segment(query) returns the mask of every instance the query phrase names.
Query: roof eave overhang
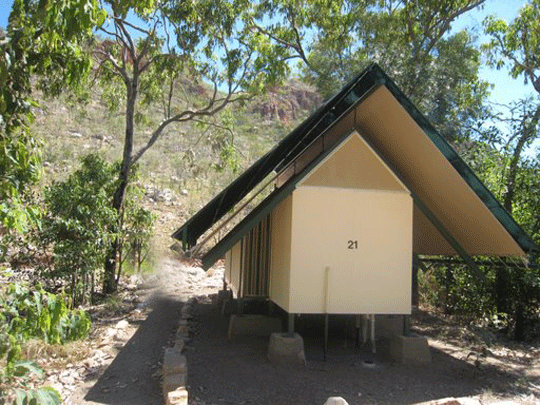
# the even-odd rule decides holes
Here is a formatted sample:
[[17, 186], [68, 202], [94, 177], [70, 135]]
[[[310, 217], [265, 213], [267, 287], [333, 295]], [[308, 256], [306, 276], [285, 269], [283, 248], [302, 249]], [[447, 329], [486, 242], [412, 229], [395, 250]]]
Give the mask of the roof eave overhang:
[[[271, 172], [284, 170], [310, 143], [340, 120], [342, 116], [352, 109], [357, 107], [367, 98], [382, 86], [387, 90], [467, 184], [520, 247], [525, 254], [540, 252], [540, 248], [536, 245], [506, 211], [499, 202], [458, 155], [449, 143], [445, 140], [378, 66], [373, 64], [346, 86], [340, 92], [300, 125], [274, 148], [260, 159], [173, 234], [175, 238], [183, 240], [185, 247], [195, 246], [198, 237], [215, 223], [239, 201]], [[301, 180], [301, 174], [270, 195], [230, 232], [210, 251], [203, 257], [203, 264], [206, 269], [216, 261], [275, 207], [281, 201], [294, 190], [297, 181]]]

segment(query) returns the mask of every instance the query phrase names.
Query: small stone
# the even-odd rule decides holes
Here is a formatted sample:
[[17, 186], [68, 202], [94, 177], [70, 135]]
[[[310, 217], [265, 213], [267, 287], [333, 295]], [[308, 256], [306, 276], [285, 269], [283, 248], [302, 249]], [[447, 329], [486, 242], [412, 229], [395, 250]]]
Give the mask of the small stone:
[[271, 333], [268, 351], [268, 358], [271, 363], [284, 364], [290, 364], [305, 365], [306, 363], [304, 349], [304, 343], [302, 337], [296, 333], [292, 336], [280, 333]]
[[325, 403], [324, 405], [348, 405], [347, 401], [344, 398], [340, 397], [329, 397]]
[[124, 329], [128, 327], [129, 326], [129, 322], [125, 320], [120, 320], [115, 326], [116, 329]]
[[185, 356], [181, 354], [181, 351], [174, 348], [167, 348], [164, 353], [163, 366], [163, 375], [175, 374], [180, 373], [187, 373], [187, 360]]
[[186, 374], [173, 374], [164, 376], [163, 381], [163, 391], [165, 397], [168, 393], [177, 389], [178, 388], [184, 388], [186, 384]]
[[179, 339], [175, 341], [174, 349], [182, 353], [185, 347], [185, 343], [184, 339]]
[[188, 393], [185, 389], [181, 388], [175, 390], [168, 393], [167, 396], [167, 402], [166, 400], [167, 405], [188, 405]]

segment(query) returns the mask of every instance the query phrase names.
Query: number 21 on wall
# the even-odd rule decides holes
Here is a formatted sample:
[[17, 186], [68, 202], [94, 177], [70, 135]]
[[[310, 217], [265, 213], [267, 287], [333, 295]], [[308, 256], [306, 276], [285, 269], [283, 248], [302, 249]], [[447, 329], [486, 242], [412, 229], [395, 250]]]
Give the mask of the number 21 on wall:
[[349, 250], [354, 250], [358, 249], [358, 240], [348, 240], [347, 245]]

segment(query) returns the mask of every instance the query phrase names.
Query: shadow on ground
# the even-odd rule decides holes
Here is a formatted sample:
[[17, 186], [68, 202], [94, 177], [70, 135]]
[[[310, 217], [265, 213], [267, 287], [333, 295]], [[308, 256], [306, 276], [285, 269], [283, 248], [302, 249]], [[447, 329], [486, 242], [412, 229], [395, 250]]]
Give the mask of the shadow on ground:
[[337, 333], [331, 335], [327, 361], [323, 362], [322, 340], [323, 332], [316, 325], [303, 331], [304, 335], [307, 366], [298, 368], [272, 365], [267, 359], [268, 338], [244, 337], [228, 340], [226, 336], [227, 320], [214, 305], [197, 304], [194, 310], [194, 336], [188, 352], [189, 372], [188, 382], [190, 398], [199, 403], [209, 404], [306, 405], [323, 405], [329, 396], [342, 396], [350, 405], [371, 404], [385, 405], [410, 404], [448, 397], [475, 396], [486, 392], [510, 394], [514, 389], [517, 376], [490, 367], [479, 367], [454, 357], [442, 351], [431, 348], [433, 362], [425, 365], [403, 365], [390, 362], [384, 354], [384, 346], [380, 346], [373, 365], [365, 363], [366, 357], [372, 357], [369, 350], [358, 348]]
[[168, 345], [168, 340], [175, 330], [180, 314], [182, 303], [169, 297], [156, 296], [152, 301], [151, 306], [152, 310], [145, 321], [141, 324], [136, 332], [120, 351], [114, 360], [86, 395], [85, 400], [103, 404], [120, 405], [162, 405], [163, 399], [159, 376], [159, 362], [162, 356], [164, 346]]

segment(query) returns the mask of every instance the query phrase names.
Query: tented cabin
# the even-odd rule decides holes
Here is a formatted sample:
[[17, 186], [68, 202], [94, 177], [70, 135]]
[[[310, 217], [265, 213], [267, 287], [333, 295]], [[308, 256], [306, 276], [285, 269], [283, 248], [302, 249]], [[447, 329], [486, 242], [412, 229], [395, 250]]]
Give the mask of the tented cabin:
[[242, 295], [268, 296], [272, 301], [289, 313], [374, 314], [406, 314], [410, 312], [411, 294], [412, 232], [413, 202], [409, 191], [362, 138], [357, 131], [353, 131], [329, 150], [321, 160], [298, 181], [293, 192], [283, 200], [256, 226], [233, 246], [226, 256], [226, 279]]
[[417, 255], [458, 255], [474, 271], [478, 271], [473, 259], [474, 255], [518, 257], [524, 260], [538, 248], [452, 148], [377, 65], [372, 64], [218, 195], [172, 235], [182, 241], [186, 251], [196, 248], [199, 237], [214, 225], [260, 183], [274, 172], [274, 190], [203, 257], [203, 265], [206, 269], [225, 256], [227, 282], [239, 297], [266, 297], [289, 313], [364, 314], [410, 314], [413, 258]]

